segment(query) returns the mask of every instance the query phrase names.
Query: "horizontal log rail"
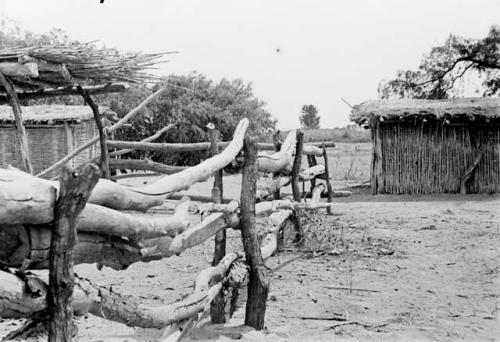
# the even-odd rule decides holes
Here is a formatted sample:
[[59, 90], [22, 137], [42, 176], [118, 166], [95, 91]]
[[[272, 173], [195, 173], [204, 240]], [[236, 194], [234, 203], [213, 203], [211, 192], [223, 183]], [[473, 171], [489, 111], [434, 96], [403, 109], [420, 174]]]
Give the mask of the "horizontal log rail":
[[[113, 148], [133, 150], [153, 151], [174, 152], [185, 152], [206, 151], [210, 150], [211, 142], [183, 143], [157, 143], [142, 141], [137, 142], [135, 141], [107, 140], [107, 144], [109, 148]], [[323, 143], [308, 143], [304, 145], [304, 149], [303, 153], [318, 156], [322, 156], [322, 151], [321, 147]], [[258, 150], [265, 151], [274, 151], [274, 145], [267, 143], [258, 143], [257, 146]], [[222, 149], [228, 146], [230, 142], [226, 141], [227, 142], [218, 142], [217, 144], [220, 149]], [[335, 142], [328, 142], [324, 144], [327, 147], [335, 147]]]

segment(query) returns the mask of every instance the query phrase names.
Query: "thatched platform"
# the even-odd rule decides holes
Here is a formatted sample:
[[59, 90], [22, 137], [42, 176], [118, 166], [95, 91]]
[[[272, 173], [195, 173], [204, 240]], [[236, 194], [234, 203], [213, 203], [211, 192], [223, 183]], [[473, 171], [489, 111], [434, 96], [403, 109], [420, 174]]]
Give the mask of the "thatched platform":
[[454, 100], [400, 100], [368, 101], [354, 107], [351, 116], [352, 121], [364, 125], [372, 130], [373, 151], [371, 175], [372, 193], [409, 194], [438, 193], [491, 193], [498, 192], [500, 188], [500, 98], [469, 98]]

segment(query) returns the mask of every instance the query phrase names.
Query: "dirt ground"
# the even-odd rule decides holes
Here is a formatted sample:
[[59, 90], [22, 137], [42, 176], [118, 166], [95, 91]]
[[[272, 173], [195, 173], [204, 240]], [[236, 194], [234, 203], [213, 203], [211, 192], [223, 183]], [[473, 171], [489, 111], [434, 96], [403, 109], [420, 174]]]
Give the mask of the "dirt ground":
[[[372, 196], [364, 189], [348, 198], [337, 198], [333, 217], [321, 211], [307, 227], [307, 240], [303, 251], [291, 249], [274, 256], [268, 261], [271, 288], [266, 315], [266, 331], [258, 332], [242, 327], [244, 308], [239, 310], [231, 323], [223, 327], [206, 325], [203, 321], [185, 340], [303, 341], [496, 341], [500, 339], [500, 195]], [[122, 293], [138, 297], [148, 304], [170, 303], [190, 293], [195, 275], [210, 264], [213, 253], [213, 242], [211, 240], [176, 257], [144, 264], [134, 264], [127, 271], [97, 270], [94, 265], [77, 265], [77, 273]], [[162, 335], [162, 331], [150, 329], [134, 329], [93, 316], [78, 319], [78, 341], [155, 341]], [[0, 323], [0, 338], [22, 322], [6, 320]], [[238, 232], [230, 231], [229, 246], [237, 249], [240, 245]], [[197, 193], [210, 187], [210, 181], [193, 186], [189, 193]], [[228, 186], [226, 192], [228, 197], [237, 197], [238, 188]], [[239, 176], [230, 176], [236, 185]]]

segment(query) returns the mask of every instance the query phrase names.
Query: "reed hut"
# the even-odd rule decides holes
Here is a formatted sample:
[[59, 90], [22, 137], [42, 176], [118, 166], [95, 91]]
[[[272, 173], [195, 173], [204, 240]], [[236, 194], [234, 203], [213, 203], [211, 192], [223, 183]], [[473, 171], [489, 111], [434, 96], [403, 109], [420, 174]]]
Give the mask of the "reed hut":
[[[53, 105], [49, 106], [32, 106], [22, 107], [23, 121], [27, 137], [31, 162], [35, 173], [40, 172], [98, 134], [91, 108], [87, 106], [74, 106]], [[22, 168], [21, 156], [14, 119], [11, 106], [0, 106], [0, 168], [9, 165]], [[95, 157], [97, 152], [97, 146], [84, 151], [72, 160], [69, 165], [74, 167]], [[105, 117], [111, 118], [115, 116], [113, 112], [101, 107], [101, 113]], [[51, 173], [47, 177], [56, 175]]]
[[385, 193], [390, 194], [467, 193], [494, 193], [500, 190], [500, 98], [468, 98], [451, 100], [390, 100], [368, 101], [354, 107], [351, 114], [351, 120], [370, 129], [373, 143], [373, 150], [371, 168], [371, 185], [373, 194]]

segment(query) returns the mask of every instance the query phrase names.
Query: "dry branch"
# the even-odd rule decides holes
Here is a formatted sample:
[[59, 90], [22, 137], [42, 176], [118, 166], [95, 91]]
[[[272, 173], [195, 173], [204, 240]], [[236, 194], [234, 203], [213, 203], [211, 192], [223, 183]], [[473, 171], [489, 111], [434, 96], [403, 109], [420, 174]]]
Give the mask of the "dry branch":
[[233, 139], [224, 151], [214, 156], [195, 166], [189, 168], [173, 175], [165, 176], [147, 186], [141, 187], [129, 188], [132, 190], [140, 193], [152, 195], [161, 195], [189, 188], [194, 183], [207, 179], [210, 175], [228, 165], [236, 156], [240, 151], [243, 145], [243, 139], [249, 122], [246, 118], [241, 120], [235, 130]]
[[[150, 142], [155, 140], [159, 138], [161, 135], [175, 126], [174, 124], [169, 124], [158, 131], [153, 135], [142, 140], [139, 142]], [[113, 151], [115, 152], [110, 152], [109, 156], [120, 156], [129, 153], [133, 151], [133, 149], [121, 149], [123, 150]]]
[[299, 180], [302, 181], [308, 181], [312, 180], [318, 176], [321, 175], [325, 174], [325, 165], [319, 164], [316, 165], [311, 167], [307, 169], [300, 172], [299, 175]]
[[[109, 159], [109, 165], [110, 169], [128, 169], [135, 170], [150, 171], [158, 173], [170, 175], [187, 169], [187, 167], [179, 166], [168, 165], [156, 162], [149, 159], [140, 160], [136, 159]], [[126, 151], [125, 149], [120, 151]]]
[[276, 152], [272, 154], [268, 154], [263, 152], [259, 153], [257, 157], [257, 163], [258, 171], [263, 172], [277, 172], [288, 173], [292, 170], [293, 158], [293, 154], [295, 153], [296, 137], [296, 132], [291, 130], [283, 143], [279, 152]]

